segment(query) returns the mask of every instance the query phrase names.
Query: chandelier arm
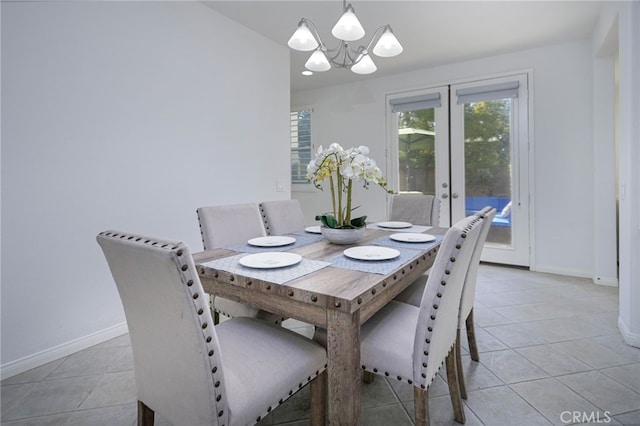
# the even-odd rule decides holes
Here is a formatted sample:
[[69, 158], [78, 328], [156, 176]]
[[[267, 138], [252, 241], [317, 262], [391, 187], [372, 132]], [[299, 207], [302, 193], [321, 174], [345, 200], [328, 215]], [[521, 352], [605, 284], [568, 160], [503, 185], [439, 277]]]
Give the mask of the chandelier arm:
[[[340, 68], [350, 68], [360, 62], [360, 60], [364, 57], [363, 53], [368, 54], [373, 44], [378, 41], [380, 37], [390, 26], [388, 24], [377, 28], [369, 42], [366, 46], [361, 45], [356, 49], [351, 47], [348, 42], [340, 41], [340, 44], [334, 49], [327, 49], [324, 51], [330, 54], [328, 58], [329, 62]], [[342, 61], [338, 60], [338, 56], [342, 56]]]
[[313, 31], [311, 31], [314, 38], [319, 45], [319, 46], [323, 51], [327, 51], [327, 50], [326, 46], [322, 40], [314, 23], [310, 20], [306, 18], [303, 18], [299, 21], [301, 22], [297, 25], [299, 26], [303, 23], [304, 23]]
[[339, 68], [345, 68], [349, 69], [353, 65], [359, 61], [356, 61], [361, 53], [365, 47], [361, 46], [356, 50], [351, 47], [348, 42], [341, 41], [339, 45], [334, 49], [327, 49], [328, 57], [329, 62], [333, 64]]
[[391, 28], [389, 24], [386, 24], [376, 29], [371, 39], [364, 50], [368, 52], [375, 41], [379, 40], [380, 37], [386, 30]]

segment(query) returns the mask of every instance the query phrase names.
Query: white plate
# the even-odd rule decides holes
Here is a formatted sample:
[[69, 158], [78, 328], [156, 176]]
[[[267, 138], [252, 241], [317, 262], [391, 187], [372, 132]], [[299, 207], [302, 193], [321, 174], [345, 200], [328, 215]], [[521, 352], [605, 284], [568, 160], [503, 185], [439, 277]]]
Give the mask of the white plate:
[[343, 251], [344, 255], [350, 258], [361, 260], [389, 260], [397, 257], [401, 254], [398, 250], [390, 248], [378, 246], [358, 246], [349, 248]]
[[245, 256], [239, 259], [239, 263], [244, 266], [251, 268], [262, 269], [271, 269], [284, 267], [294, 265], [298, 263], [302, 260], [302, 256], [298, 254], [285, 252], [266, 252], [262, 253], [256, 253]]
[[393, 240], [403, 242], [419, 243], [435, 241], [436, 237], [432, 235], [428, 234], [416, 233], [408, 233], [404, 232], [406, 233], [401, 233], [393, 234], [389, 237]]
[[317, 234], [321, 234], [321, 227], [319, 226], [310, 226], [305, 228], [305, 231], [311, 233]]
[[395, 221], [390, 221], [388, 222], [381, 222], [377, 223], [378, 226], [383, 228], [400, 229], [408, 228], [412, 227], [412, 224], [407, 222]]
[[297, 240], [293, 237], [281, 236], [267, 236], [265, 237], [259, 237], [248, 240], [248, 244], [253, 246], [264, 247], [278, 247], [287, 245], [292, 244]]

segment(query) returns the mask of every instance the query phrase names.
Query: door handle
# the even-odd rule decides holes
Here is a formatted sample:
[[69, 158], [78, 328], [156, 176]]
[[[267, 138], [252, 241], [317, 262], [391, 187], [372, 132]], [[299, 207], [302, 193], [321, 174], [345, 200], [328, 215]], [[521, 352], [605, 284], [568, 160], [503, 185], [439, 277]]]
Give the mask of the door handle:
[[446, 193], [444, 193], [440, 196], [444, 199], [448, 198], [448, 194]]
[[453, 193], [452, 196], [452, 198], [456, 199], [457, 197], [458, 199], [458, 194], [457, 193]]

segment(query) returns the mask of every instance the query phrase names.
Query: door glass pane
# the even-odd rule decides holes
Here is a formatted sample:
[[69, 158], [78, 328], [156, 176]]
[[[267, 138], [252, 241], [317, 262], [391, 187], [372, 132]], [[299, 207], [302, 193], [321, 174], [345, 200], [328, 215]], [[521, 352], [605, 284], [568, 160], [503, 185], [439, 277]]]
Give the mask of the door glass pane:
[[426, 194], [435, 195], [436, 184], [435, 179], [435, 108], [398, 112], [398, 128], [399, 192], [416, 192]]
[[512, 99], [499, 99], [488, 101], [472, 102], [464, 105], [465, 201], [466, 214], [471, 215], [489, 204], [497, 209], [496, 217], [493, 222], [487, 238], [487, 242], [502, 245], [512, 245], [511, 211], [512, 177], [512, 125]]

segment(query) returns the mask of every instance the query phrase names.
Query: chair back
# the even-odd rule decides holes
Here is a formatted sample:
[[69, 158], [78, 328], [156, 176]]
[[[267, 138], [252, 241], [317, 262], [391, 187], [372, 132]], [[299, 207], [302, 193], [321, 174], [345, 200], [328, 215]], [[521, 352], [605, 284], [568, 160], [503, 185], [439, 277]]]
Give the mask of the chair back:
[[132, 346], [138, 399], [174, 424], [209, 425], [228, 424], [229, 413], [218, 340], [206, 297], [195, 268], [189, 248], [182, 242], [162, 240], [114, 231], [108, 231], [98, 234], [97, 240], [102, 249], [116, 284], [124, 308]]
[[244, 242], [252, 238], [266, 236], [266, 233], [258, 205], [254, 203], [247, 203], [245, 204], [223, 205], [215, 206], [201, 207], [197, 209], [197, 214], [200, 226], [203, 248], [206, 250]]
[[475, 299], [477, 275], [481, 256], [485, 242], [493, 220], [496, 214], [496, 208], [488, 206], [475, 214], [475, 216], [484, 218], [478, 238], [473, 251], [463, 288], [461, 302], [458, 328], [462, 328], [470, 312], [473, 308]]
[[405, 221], [417, 225], [439, 226], [440, 200], [432, 195], [416, 194], [395, 194], [391, 196], [389, 220], [396, 221]]
[[293, 199], [291, 200], [285, 200], [269, 201], [263, 202], [259, 205], [267, 235], [282, 235], [304, 230], [306, 221], [300, 204], [298, 200]]
[[483, 218], [474, 216], [470, 216], [463, 219], [447, 230], [439, 249], [430, 273], [423, 293], [415, 336], [413, 360], [414, 381], [416, 386], [426, 389], [434, 378], [443, 362], [456, 340], [459, 310], [462, 290], [472, 254], [481, 229]]

